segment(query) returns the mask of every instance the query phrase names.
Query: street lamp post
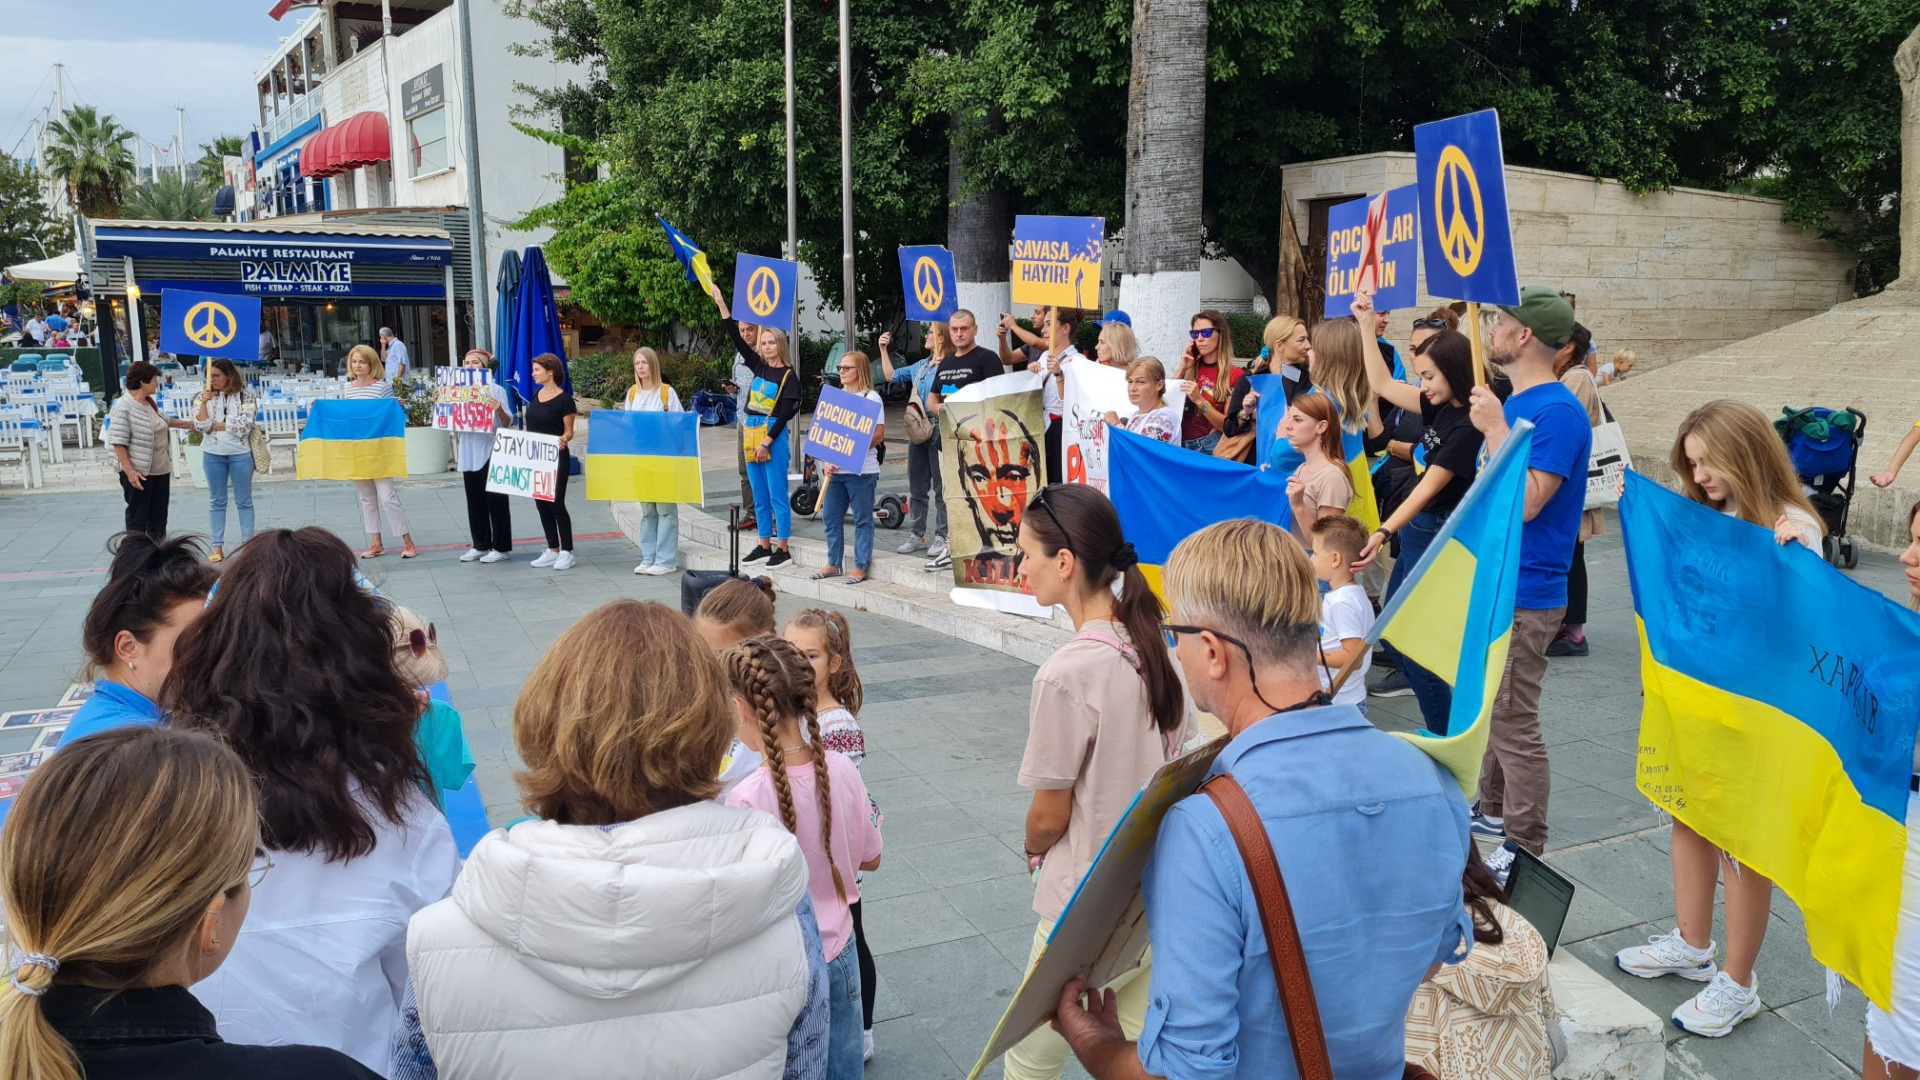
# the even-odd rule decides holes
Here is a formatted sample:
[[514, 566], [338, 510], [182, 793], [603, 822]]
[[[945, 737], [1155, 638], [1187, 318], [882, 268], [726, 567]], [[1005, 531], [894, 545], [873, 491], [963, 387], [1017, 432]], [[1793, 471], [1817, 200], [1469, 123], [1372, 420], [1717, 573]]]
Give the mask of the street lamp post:
[[849, 0], [839, 0], [839, 43], [843, 241], [843, 347], [849, 351], [855, 349], [855, 264], [852, 171], [850, 28]]

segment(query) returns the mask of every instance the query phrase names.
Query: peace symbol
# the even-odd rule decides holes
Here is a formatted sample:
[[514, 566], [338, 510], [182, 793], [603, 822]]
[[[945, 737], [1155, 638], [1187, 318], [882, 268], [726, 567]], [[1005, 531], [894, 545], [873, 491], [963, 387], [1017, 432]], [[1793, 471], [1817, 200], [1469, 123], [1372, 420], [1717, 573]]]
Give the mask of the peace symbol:
[[765, 318], [774, 312], [780, 299], [780, 285], [778, 277], [772, 269], [763, 266], [754, 270], [750, 276], [747, 285], [747, 296], [749, 307], [758, 317]]
[[928, 311], [938, 311], [944, 296], [944, 279], [939, 266], [931, 257], [923, 256], [918, 259], [913, 272], [913, 278], [916, 297], [922, 308]]
[[[1435, 219], [1439, 224], [1442, 253], [1454, 271], [1464, 277], [1473, 274], [1480, 260], [1485, 245], [1485, 219], [1481, 194], [1473, 167], [1464, 152], [1457, 145], [1447, 145], [1440, 155], [1435, 184]], [[1471, 206], [1471, 220], [1468, 216], [1469, 199]], [[1463, 198], [1462, 183], [1467, 188]]]
[[218, 348], [233, 340], [237, 331], [237, 321], [230, 309], [215, 302], [205, 301], [191, 307], [183, 320], [183, 329], [187, 337], [195, 344], [203, 348]]

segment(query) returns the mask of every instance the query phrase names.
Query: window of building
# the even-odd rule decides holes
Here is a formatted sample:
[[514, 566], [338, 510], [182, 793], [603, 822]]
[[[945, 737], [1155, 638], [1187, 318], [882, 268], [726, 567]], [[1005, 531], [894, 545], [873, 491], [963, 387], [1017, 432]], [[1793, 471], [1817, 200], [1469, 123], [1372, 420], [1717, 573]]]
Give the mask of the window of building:
[[442, 106], [415, 117], [408, 122], [411, 149], [409, 163], [411, 176], [415, 177], [447, 169], [450, 165], [446, 110]]

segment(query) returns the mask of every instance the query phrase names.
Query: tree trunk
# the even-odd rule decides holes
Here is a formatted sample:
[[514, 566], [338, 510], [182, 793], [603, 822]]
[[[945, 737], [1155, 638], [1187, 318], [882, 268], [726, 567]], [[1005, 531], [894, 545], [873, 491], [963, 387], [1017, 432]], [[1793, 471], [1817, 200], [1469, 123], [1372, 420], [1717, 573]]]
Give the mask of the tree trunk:
[[1122, 291], [1122, 306], [1128, 310], [1143, 353], [1160, 356], [1172, 374], [1185, 347], [1188, 322], [1201, 303], [1200, 274], [1203, 235], [1202, 191], [1205, 132], [1208, 7], [1206, 0], [1135, 0], [1130, 81]]
[[1009, 296], [1011, 219], [1007, 191], [1003, 188], [986, 188], [968, 192], [966, 171], [960, 145], [961, 120], [957, 115], [950, 118], [948, 245], [954, 254], [959, 293], [959, 307], [973, 312], [982, 329], [982, 345], [991, 345], [992, 327], [1000, 312], [1008, 310]]

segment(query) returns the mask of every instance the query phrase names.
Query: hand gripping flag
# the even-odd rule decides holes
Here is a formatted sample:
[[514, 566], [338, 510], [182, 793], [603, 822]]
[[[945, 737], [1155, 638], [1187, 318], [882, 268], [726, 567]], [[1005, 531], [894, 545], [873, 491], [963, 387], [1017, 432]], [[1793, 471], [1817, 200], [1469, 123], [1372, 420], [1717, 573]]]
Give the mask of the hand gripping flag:
[[[1815, 551], [1777, 543], [1772, 532], [1693, 503], [1630, 471], [1619, 513], [1641, 643], [1644, 701], [1637, 769], [1640, 792], [1744, 865], [1772, 880], [1800, 906], [1812, 955], [1897, 1016], [1920, 1010], [1920, 971], [1906, 970], [1912, 943], [1895, 948], [1896, 937], [1920, 932], [1920, 917], [1902, 926], [1902, 868], [1913, 873], [1906, 826], [1916, 727], [1920, 719], [1920, 617], [1831, 569]], [[1920, 913], [1920, 897], [1906, 903]]]
[[1190, 451], [1115, 427], [1108, 430], [1111, 439], [1108, 493], [1120, 517], [1124, 536], [1134, 545], [1141, 568], [1155, 592], [1165, 599], [1161, 574], [1174, 548], [1189, 535], [1220, 521], [1251, 517], [1288, 529], [1291, 524], [1285, 474]]
[[391, 398], [346, 400], [330, 399], [313, 401], [296, 449], [296, 474], [299, 479], [366, 480], [407, 476], [404, 434], [407, 416], [398, 400]]
[[656, 214], [656, 218], [662, 227], [675, 256], [685, 269], [687, 280], [698, 285], [704, 293], [711, 294], [714, 285], [706, 253], [660, 215]]

